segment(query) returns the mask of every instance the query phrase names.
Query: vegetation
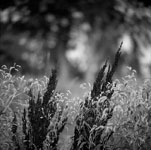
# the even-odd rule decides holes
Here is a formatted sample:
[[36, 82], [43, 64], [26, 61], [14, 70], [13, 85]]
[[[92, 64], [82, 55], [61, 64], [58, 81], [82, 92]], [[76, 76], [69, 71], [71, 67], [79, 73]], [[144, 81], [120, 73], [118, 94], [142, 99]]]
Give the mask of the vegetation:
[[[118, 64], [119, 59], [120, 55], [120, 51], [120, 47], [116, 54], [115, 61], [111, 68], [109, 65], [106, 76], [105, 75], [105, 70], [107, 66], [107, 61], [104, 65], [98, 74], [94, 83], [93, 88], [91, 92], [89, 97], [86, 97], [85, 101], [81, 105], [81, 109], [79, 114], [76, 119], [76, 126], [74, 132], [73, 143], [71, 149], [72, 150], [78, 149], [79, 150], [93, 150], [98, 149], [103, 150], [106, 146], [106, 144], [113, 132], [112, 130], [108, 130], [106, 133], [105, 130], [106, 130], [106, 126], [108, 122], [108, 120], [112, 117], [113, 111], [113, 106], [110, 106], [110, 103], [112, 95], [114, 91], [112, 88], [112, 77]], [[104, 131], [105, 135], [103, 135]]]
[[[0, 65], [7, 64], [7, 66], [12, 66], [14, 62], [22, 66], [22, 70], [23, 74], [27, 73], [38, 74], [45, 72], [50, 74], [48, 68], [56, 66], [59, 63], [67, 66], [66, 68], [69, 76], [75, 77], [79, 73], [79, 77], [83, 77], [88, 71], [81, 71], [79, 65], [75, 70], [75, 66], [66, 56], [70, 49], [77, 46], [75, 42], [81, 35], [79, 32], [84, 34], [88, 40], [84, 46], [86, 50], [88, 46], [93, 57], [89, 57], [89, 53], [85, 53], [85, 57], [88, 57], [89, 61], [94, 59], [98, 66], [103, 62], [105, 57], [111, 56], [111, 62], [113, 62], [112, 58], [121, 40], [125, 35], [129, 37], [132, 43], [130, 44], [131, 50], [127, 50], [120, 64], [131, 66], [137, 70], [138, 75], [143, 75], [140, 65], [142, 62], [140, 55], [146, 56], [149, 50], [147, 50], [150, 45], [151, 35], [150, 37], [151, 30], [150, 25], [151, 27], [151, 1], [135, 0], [112, 0], [108, 1], [104, 0], [77, 0], [73, 2], [73, 0], [0, 0], [0, 27], [1, 32], [0, 36]], [[145, 64], [148, 69], [151, 63]], [[60, 69], [65, 69], [61, 65]], [[60, 71], [59, 69], [58, 75], [59, 75]]]
[[[110, 66], [107, 61], [105, 63], [98, 73], [92, 88], [87, 94], [87, 96], [81, 101], [70, 102], [73, 101], [64, 94], [56, 90], [57, 82], [57, 70], [52, 70], [51, 78], [44, 77], [40, 79], [28, 79], [26, 80], [24, 76], [20, 77], [19, 75], [11, 75], [14, 71], [18, 72], [19, 66], [15, 64], [12, 68], [8, 68], [4, 65], [0, 71], [0, 149], [4, 150], [8, 149], [21, 150], [86, 150], [127, 150], [125, 149], [134, 150], [147, 150], [151, 148], [151, 80], [146, 80], [142, 85], [138, 84], [135, 71], [129, 67], [130, 74], [120, 80], [112, 80], [113, 76], [118, 66], [119, 59], [121, 54], [121, 46], [115, 56], [114, 63]], [[70, 134], [70, 141], [68, 138], [68, 143], [61, 142], [63, 133], [65, 129], [71, 127], [75, 130]], [[66, 136], [63, 137], [65, 140]]]

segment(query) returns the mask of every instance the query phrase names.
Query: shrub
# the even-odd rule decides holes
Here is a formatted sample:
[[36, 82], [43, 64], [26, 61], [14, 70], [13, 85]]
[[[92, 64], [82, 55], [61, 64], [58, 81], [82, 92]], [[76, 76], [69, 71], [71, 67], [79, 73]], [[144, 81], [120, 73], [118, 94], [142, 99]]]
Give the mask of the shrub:
[[113, 63], [112, 67], [108, 66], [108, 70], [105, 76], [105, 70], [107, 67], [107, 60], [106, 62], [98, 74], [94, 83], [93, 88], [90, 93], [86, 98], [84, 102], [85, 103], [81, 103], [80, 112], [76, 119], [76, 125], [74, 131], [74, 135], [72, 138], [72, 143], [71, 150], [93, 150], [98, 149], [102, 150], [106, 148], [107, 148], [107, 142], [113, 133], [114, 131], [111, 129], [107, 128], [107, 125], [108, 121], [112, 116], [114, 107], [110, 105], [111, 98], [114, 92], [113, 87], [112, 81], [112, 77], [118, 65], [118, 62], [121, 54], [120, 49], [121, 51], [121, 47], [120, 47], [116, 54], [114, 63]]
[[0, 98], [0, 125], [1, 123], [0, 132], [0, 137], [1, 149], [9, 149], [9, 148], [17, 150], [22, 149], [57, 149], [57, 145], [59, 138], [60, 133], [62, 132], [67, 122], [68, 117], [67, 116], [67, 107], [64, 107], [61, 97], [59, 92], [55, 92], [57, 81], [57, 74], [56, 70], [52, 70], [52, 75], [49, 80], [45, 77], [44, 79], [40, 80], [35, 79], [35, 80], [31, 79], [25, 80], [23, 76], [21, 77], [10, 74], [12, 69], [17, 71], [17, 65], [12, 66], [14, 67], [8, 68], [3, 65], [1, 70], [0, 89], [1, 93]]
[[[21, 117], [21, 113], [23, 109], [26, 105], [26, 99], [28, 98], [26, 94], [25, 93], [27, 88], [25, 78], [24, 80], [24, 76], [20, 77], [16, 76], [17, 75], [12, 75], [12, 72], [18, 72], [20, 66], [14, 64], [14, 66], [9, 68], [6, 67], [8, 66], [3, 65], [0, 70], [0, 149], [8, 149], [9, 147], [13, 147], [12, 139], [10, 135], [14, 136], [13, 135], [11, 130], [12, 122], [15, 114], [15, 118], [22, 118]], [[20, 131], [20, 128], [17, 129]], [[19, 119], [18, 120], [18, 122], [20, 122]], [[17, 125], [20, 126], [20, 124]], [[13, 121], [14, 122], [16, 119]]]
[[145, 81], [143, 85], [139, 85], [137, 80], [136, 77], [136, 71], [129, 67], [128, 69], [130, 70], [131, 74], [123, 78], [122, 77], [122, 81], [117, 80], [115, 81], [117, 85], [114, 89], [114, 93], [112, 99], [113, 103], [117, 106], [115, 107], [112, 119], [111, 118], [110, 123], [115, 125], [116, 129], [110, 142], [111, 142], [115, 149], [120, 149], [124, 150], [125, 149], [136, 150], [138, 149], [143, 150], [147, 150], [151, 148], [151, 142], [150, 144], [151, 134], [151, 116], [150, 118], [151, 110], [151, 81], [149, 80]]
[[26, 117], [26, 109], [24, 109], [23, 118], [22, 117], [23, 123], [23, 132], [25, 136], [24, 140], [24, 144], [27, 150], [44, 149], [49, 149], [56, 150], [59, 138], [59, 135], [63, 130], [67, 122], [67, 116], [63, 116], [63, 112], [65, 108], [59, 105], [59, 102], [56, 96], [55, 90], [57, 82], [57, 74], [56, 70], [52, 70], [52, 75], [49, 80], [47, 88], [43, 96], [39, 91], [38, 95], [37, 100], [35, 98], [31, 90], [29, 92], [29, 98], [30, 96], [28, 111], [28, 120]]

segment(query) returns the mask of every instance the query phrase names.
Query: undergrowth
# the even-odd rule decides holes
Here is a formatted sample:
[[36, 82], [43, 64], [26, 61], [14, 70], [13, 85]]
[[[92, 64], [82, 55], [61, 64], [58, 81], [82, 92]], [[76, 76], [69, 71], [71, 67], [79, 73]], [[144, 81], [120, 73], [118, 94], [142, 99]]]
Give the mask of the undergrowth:
[[[117, 68], [121, 53], [121, 46], [115, 56], [114, 64], [110, 65], [106, 61], [96, 77], [94, 84], [89, 86], [89, 90], [83, 97], [83, 99], [79, 97], [72, 97], [72, 94], [69, 89], [65, 94], [57, 90], [56, 91], [57, 81], [57, 70], [52, 70], [50, 78], [44, 77], [40, 79], [27, 79], [23, 76], [15, 75], [14, 72], [18, 72], [20, 66], [14, 64], [14, 66], [9, 68], [5, 65], [1, 67], [0, 72], [0, 150], [44, 150], [146, 150], [151, 149], [151, 79], [145, 80], [143, 84], [138, 84], [136, 77], [136, 71], [129, 67], [128, 68], [130, 73], [121, 79], [112, 80], [113, 76]], [[68, 131], [71, 127], [73, 130], [68, 139], [63, 135], [65, 130]], [[80, 86], [85, 86], [84, 84]]]

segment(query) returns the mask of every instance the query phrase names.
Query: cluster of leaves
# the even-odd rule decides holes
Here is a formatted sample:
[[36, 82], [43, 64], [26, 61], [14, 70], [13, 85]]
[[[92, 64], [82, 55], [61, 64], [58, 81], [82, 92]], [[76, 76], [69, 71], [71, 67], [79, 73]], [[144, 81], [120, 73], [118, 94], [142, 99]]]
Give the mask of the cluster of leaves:
[[27, 101], [26, 101], [28, 97], [27, 96], [25, 93], [26, 93], [27, 87], [29, 87], [29, 85], [24, 78], [24, 76], [20, 77], [13, 76], [12, 74], [13, 72], [17, 72], [20, 67], [20, 66], [16, 65], [15, 63], [13, 67], [7, 68], [7, 66], [3, 65], [0, 70], [0, 148], [2, 148], [2, 147], [7, 149], [10, 145], [11, 148], [12, 144], [12, 140], [10, 137], [11, 133], [11, 129], [12, 121], [14, 117], [15, 114], [15, 116], [17, 115], [20, 119], [21, 117], [21, 112], [23, 109], [23, 108], [27, 106]]
[[108, 66], [108, 70], [105, 76], [105, 70], [107, 67], [107, 60], [106, 62], [98, 74], [93, 86], [93, 88], [90, 93], [90, 94], [81, 105], [81, 109], [79, 114], [76, 119], [76, 124], [74, 132], [73, 141], [71, 148], [71, 150], [93, 150], [98, 149], [102, 150], [106, 148], [106, 145], [109, 139], [113, 133], [114, 131], [111, 129], [107, 128], [107, 125], [108, 121], [112, 116], [114, 107], [110, 105], [111, 98], [114, 92], [113, 87], [112, 81], [112, 77], [118, 65], [118, 62], [121, 54], [120, 49], [121, 51], [121, 47], [120, 47], [116, 54], [114, 63], [113, 63], [112, 67]]
[[16, 149], [42, 149], [45, 145], [45, 149], [56, 149], [59, 138], [59, 135], [63, 130], [68, 118], [67, 115], [68, 115], [67, 108], [63, 106], [64, 100], [62, 95], [61, 97], [61, 93], [55, 91], [57, 81], [56, 77], [57, 73], [54, 69], [52, 72], [52, 75], [49, 80], [47, 77], [37, 80], [36, 78], [35, 80], [31, 79], [25, 80], [24, 76], [20, 77], [21, 76], [11, 75], [21, 67], [15, 64], [13, 65], [15, 66], [8, 68], [4, 65], [0, 71], [0, 127], [0, 145], [1, 143], [0, 149], [7, 149], [11, 148]]
[[[29, 101], [28, 112], [25, 108], [24, 110], [22, 120], [22, 131], [24, 135], [23, 140], [23, 147], [20, 146], [19, 141], [17, 144], [17, 137], [13, 139], [15, 147], [16, 150], [21, 149], [32, 150], [39, 149], [37, 150], [44, 149], [49, 149], [56, 150], [59, 139], [59, 135], [63, 130], [67, 122], [68, 118], [67, 116], [63, 114], [63, 113], [66, 108], [60, 105], [55, 92], [57, 80], [57, 74], [56, 70], [52, 70], [52, 75], [49, 80], [47, 88], [44, 94], [43, 93], [43, 97], [39, 90], [37, 98], [33, 93], [31, 89], [28, 93], [29, 97]], [[17, 135], [17, 129], [12, 132]]]
[[151, 116], [150, 118], [151, 110], [151, 82], [150, 80], [146, 80], [143, 85], [139, 85], [138, 81], [136, 79], [136, 71], [131, 68], [127, 68], [131, 71], [131, 74], [123, 78], [122, 77], [122, 81], [117, 80], [115, 81], [117, 85], [115, 88], [115, 91], [112, 98], [114, 105], [116, 105], [112, 119], [110, 121], [111, 124], [115, 126], [116, 130], [113, 136], [113, 138], [111, 138], [112, 144], [114, 143], [114, 148], [117, 149], [127, 149], [134, 150], [138, 149], [145, 150], [150, 149], [151, 145], [150, 140], [151, 142]]

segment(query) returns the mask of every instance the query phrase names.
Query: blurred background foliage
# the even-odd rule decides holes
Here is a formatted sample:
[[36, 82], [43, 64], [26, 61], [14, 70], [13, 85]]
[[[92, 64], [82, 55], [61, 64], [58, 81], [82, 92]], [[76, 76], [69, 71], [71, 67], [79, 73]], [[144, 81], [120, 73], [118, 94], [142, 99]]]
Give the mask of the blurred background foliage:
[[131, 66], [138, 71], [138, 77], [143, 78], [149, 78], [151, 75], [151, 1], [135, 0], [86, 0], [7, 0], [0, 0], [0, 65], [6, 65], [11, 66], [15, 63], [22, 66], [21, 74], [29, 74], [34, 76], [49, 75], [51, 68], [58, 67], [60, 71], [59, 74], [62, 81], [62, 86], [73, 79], [76, 81], [89, 82], [93, 82], [96, 73], [106, 59], [109, 58], [111, 64], [113, 60], [113, 56], [123, 40], [122, 53], [122, 57], [119, 69], [117, 73], [117, 77], [120, 77], [126, 73], [125, 66]]

